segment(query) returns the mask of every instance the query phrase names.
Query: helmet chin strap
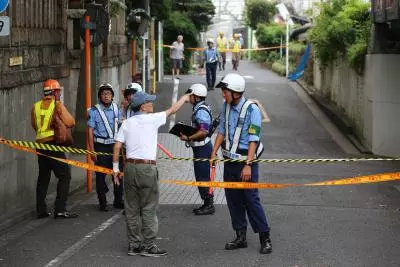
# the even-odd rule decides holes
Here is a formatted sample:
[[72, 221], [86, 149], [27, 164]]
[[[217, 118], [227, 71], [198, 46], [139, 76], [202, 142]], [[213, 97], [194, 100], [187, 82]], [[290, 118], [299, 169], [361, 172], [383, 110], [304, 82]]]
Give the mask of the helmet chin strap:
[[229, 90], [231, 94], [232, 100], [233, 98], [232, 104], [236, 106], [239, 102], [240, 98], [241, 100], [242, 95], [241, 95], [238, 97], [234, 97], [234, 92], [231, 90]]

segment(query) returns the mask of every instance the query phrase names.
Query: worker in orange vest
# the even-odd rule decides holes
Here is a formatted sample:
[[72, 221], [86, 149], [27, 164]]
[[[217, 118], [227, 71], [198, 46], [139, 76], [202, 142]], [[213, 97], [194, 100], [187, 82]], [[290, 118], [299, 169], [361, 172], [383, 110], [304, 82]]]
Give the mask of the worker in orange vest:
[[[36, 133], [36, 142], [51, 145], [56, 145], [56, 138], [54, 128], [54, 124], [55, 116], [58, 116], [67, 128], [72, 128], [75, 124], [75, 120], [65, 107], [60, 101], [61, 92], [62, 88], [57, 80], [51, 80], [44, 81], [44, 97], [39, 101], [34, 104], [31, 113], [31, 124]], [[51, 216], [47, 209], [46, 198], [52, 170], [58, 179], [57, 192], [54, 209], [54, 219], [61, 218], [65, 219], [70, 218], [75, 218], [79, 215], [66, 210], [66, 204], [68, 196], [71, 177], [71, 168], [67, 164], [45, 156], [38, 155], [39, 174], [37, 182], [36, 197], [37, 218], [43, 218]], [[44, 150], [38, 149], [37, 151], [47, 156], [66, 159], [65, 152]]]

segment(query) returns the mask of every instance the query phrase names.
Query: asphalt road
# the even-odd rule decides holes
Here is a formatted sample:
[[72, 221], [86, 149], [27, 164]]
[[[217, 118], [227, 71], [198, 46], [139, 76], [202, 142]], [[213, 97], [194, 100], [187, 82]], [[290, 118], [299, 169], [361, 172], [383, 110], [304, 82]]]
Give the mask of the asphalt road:
[[[0, 235], [0, 266], [294, 266], [400, 266], [400, 192], [395, 188], [400, 185], [397, 181], [365, 185], [291, 188], [278, 190], [262, 190], [260, 194], [272, 231], [273, 253], [269, 255], [259, 255], [258, 235], [248, 232], [249, 248], [235, 251], [224, 251], [224, 244], [234, 236], [231, 226], [229, 213], [226, 205], [218, 205], [215, 216], [196, 217], [191, 214], [192, 204], [170, 205], [161, 205], [159, 219], [160, 227], [158, 243], [170, 252], [168, 256], [156, 259], [127, 255], [127, 241], [124, 217], [116, 209], [104, 214], [97, 210], [97, 200], [94, 193], [79, 192], [70, 198], [70, 203], [80, 215], [78, 219], [61, 221], [52, 219], [24, 221]], [[254, 64], [242, 62], [238, 72], [246, 77], [247, 85], [246, 97], [260, 99], [272, 121], [262, 127], [262, 138], [265, 148], [262, 158], [290, 158], [349, 157], [335, 141], [336, 137], [329, 134], [322, 126], [323, 122], [316, 119], [289, 83], [284, 79]], [[400, 170], [399, 162], [359, 162], [355, 163], [274, 164], [261, 164], [261, 181], [279, 183], [304, 183]], [[161, 112], [171, 104], [173, 87], [172, 80], [167, 76], [165, 82], [158, 85], [156, 110]], [[200, 76], [181, 76], [178, 94], [182, 95], [190, 84], [196, 82], [205, 82], [205, 78]], [[213, 90], [207, 98], [216, 115], [222, 102], [220, 90]], [[190, 121], [191, 106], [187, 105], [176, 115], [176, 121]], [[160, 130], [167, 133], [169, 123]], [[108, 202], [112, 202], [110, 192]], [[188, 170], [183, 168], [182, 173]]]

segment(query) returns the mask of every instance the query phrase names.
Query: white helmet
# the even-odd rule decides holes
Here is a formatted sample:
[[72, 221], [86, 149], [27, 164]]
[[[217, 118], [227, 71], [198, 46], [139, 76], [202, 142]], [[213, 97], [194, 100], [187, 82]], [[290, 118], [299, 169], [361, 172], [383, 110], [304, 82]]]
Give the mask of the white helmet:
[[216, 88], [225, 88], [232, 91], [240, 93], [243, 93], [245, 90], [245, 80], [241, 75], [234, 73], [229, 73], [221, 79], [221, 81], [217, 84]]
[[201, 97], [207, 97], [207, 88], [202, 84], [197, 83], [190, 86], [188, 90], [187, 90], [185, 94], [193, 95]]
[[211, 38], [210, 37], [207, 41], [207, 43], [213, 43], [214, 45], [214, 40]]
[[138, 92], [143, 91], [142, 86], [138, 83], [129, 83], [126, 87], [125, 89], [129, 91], [133, 91], [134, 93]]

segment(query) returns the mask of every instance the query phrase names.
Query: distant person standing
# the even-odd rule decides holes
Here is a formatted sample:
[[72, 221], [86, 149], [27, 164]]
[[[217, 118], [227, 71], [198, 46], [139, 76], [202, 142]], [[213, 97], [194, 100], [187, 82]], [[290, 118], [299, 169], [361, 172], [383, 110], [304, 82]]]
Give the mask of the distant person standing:
[[240, 59], [240, 52], [241, 46], [239, 34], [235, 33], [237, 34], [234, 34], [234, 40], [232, 50], [232, 60], [233, 68], [234, 70], [238, 70], [239, 63]]
[[208, 90], [213, 90], [214, 88], [215, 83], [216, 79], [216, 73], [219, 55], [218, 50], [214, 47], [214, 43], [213, 39], [208, 39], [207, 42], [207, 47], [204, 51], [203, 56], [203, 62], [205, 62], [206, 68], [206, 76], [208, 88]]
[[228, 42], [226, 38], [225, 36], [224, 38], [224, 32], [220, 32], [219, 35], [219, 37], [217, 39], [217, 47], [220, 57], [218, 64], [219, 66], [219, 71], [224, 70], [225, 70], [226, 58], [226, 51], [228, 47]]
[[176, 75], [178, 79], [179, 78], [180, 72], [183, 66], [184, 55], [183, 52], [184, 51], [183, 36], [178, 34], [177, 41], [173, 42], [170, 48], [170, 57], [172, 61], [172, 75], [174, 76]]

